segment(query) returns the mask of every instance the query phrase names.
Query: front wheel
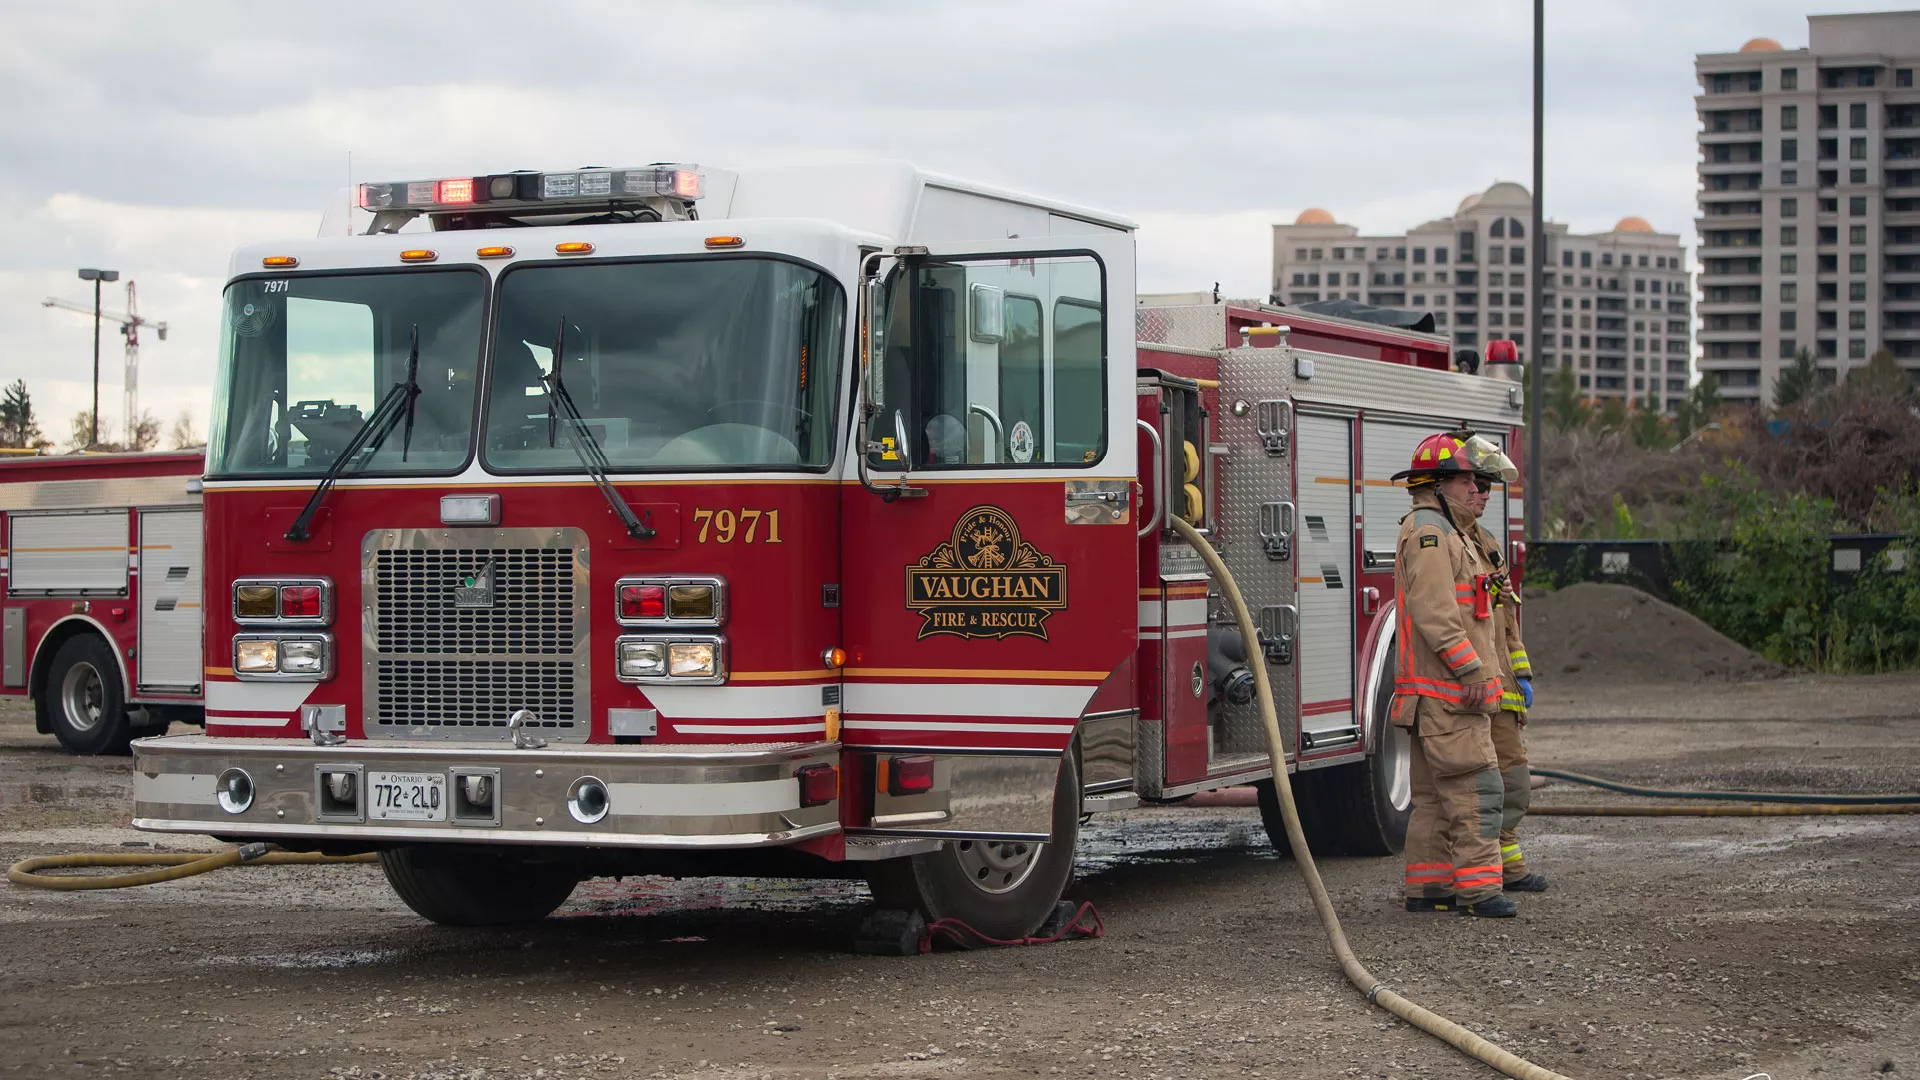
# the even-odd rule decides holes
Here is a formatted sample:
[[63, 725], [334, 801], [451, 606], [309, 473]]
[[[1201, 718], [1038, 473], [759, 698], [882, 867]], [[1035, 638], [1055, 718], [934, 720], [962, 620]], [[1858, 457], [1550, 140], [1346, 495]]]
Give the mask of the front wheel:
[[[1399, 854], [1403, 849], [1411, 812], [1411, 738], [1409, 730], [1392, 724], [1389, 719], [1393, 693], [1391, 678], [1383, 674], [1376, 687], [1367, 720], [1371, 726], [1372, 752], [1366, 760], [1335, 770], [1345, 774], [1332, 795], [1336, 802], [1336, 813], [1343, 824], [1343, 842], [1349, 854], [1379, 856]], [[1383, 659], [1383, 673], [1396, 671], [1398, 642], [1393, 643]]]
[[919, 911], [929, 922], [953, 918], [994, 939], [1017, 939], [1032, 935], [1047, 921], [1070, 881], [1074, 865], [1079, 817], [1080, 776], [1075, 754], [1063, 753], [1053, 796], [1052, 839], [1048, 842], [992, 840], [952, 840], [935, 852], [881, 862], [869, 871], [869, 881], [878, 907]]
[[483, 926], [533, 922], [544, 918], [566, 901], [579, 881], [577, 875], [566, 867], [436, 845], [420, 845], [381, 850], [380, 865], [395, 893], [416, 913], [436, 923], [451, 926]]
[[111, 647], [99, 637], [83, 633], [64, 642], [55, 654], [48, 673], [44, 703], [50, 727], [58, 740], [70, 752], [83, 755], [125, 754], [133, 735], [125, 704], [125, 692], [121, 683], [118, 663]]

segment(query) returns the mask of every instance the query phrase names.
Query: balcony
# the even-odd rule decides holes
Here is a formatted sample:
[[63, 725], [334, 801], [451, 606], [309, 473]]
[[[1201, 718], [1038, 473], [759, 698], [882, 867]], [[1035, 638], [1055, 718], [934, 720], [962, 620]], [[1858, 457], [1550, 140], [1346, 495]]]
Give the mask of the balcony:
[[1697, 341], [1703, 347], [1715, 344], [1728, 344], [1757, 343], [1763, 332], [1757, 328], [1744, 330], [1700, 331], [1697, 335]]

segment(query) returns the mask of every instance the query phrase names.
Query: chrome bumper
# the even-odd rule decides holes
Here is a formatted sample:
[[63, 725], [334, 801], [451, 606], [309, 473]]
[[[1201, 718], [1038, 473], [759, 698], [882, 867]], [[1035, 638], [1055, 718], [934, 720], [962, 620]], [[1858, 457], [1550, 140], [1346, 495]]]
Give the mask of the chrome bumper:
[[[280, 839], [385, 842], [453, 842], [642, 848], [740, 848], [784, 845], [839, 830], [837, 802], [802, 809], [796, 771], [811, 764], [839, 765], [841, 748], [838, 742], [762, 744], [746, 746], [558, 746], [540, 749], [383, 741], [324, 746], [290, 739], [238, 739], [188, 735], [135, 741], [134, 827], [142, 830]], [[493, 813], [431, 821], [370, 821], [364, 776], [375, 772], [444, 773], [450, 796], [462, 775], [486, 774], [494, 787]], [[569, 807], [569, 790], [584, 776], [602, 781], [609, 795], [607, 816], [590, 824], [576, 820]], [[230, 768], [246, 771], [254, 792], [251, 804], [236, 814], [221, 805], [218, 779]], [[358, 772], [353, 801], [345, 803], [325, 795], [324, 773]]]

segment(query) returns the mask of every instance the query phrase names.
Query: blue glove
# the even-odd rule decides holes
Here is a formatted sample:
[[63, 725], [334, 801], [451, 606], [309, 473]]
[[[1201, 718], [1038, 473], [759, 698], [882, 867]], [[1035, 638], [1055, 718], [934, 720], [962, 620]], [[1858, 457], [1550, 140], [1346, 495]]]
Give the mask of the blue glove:
[[1534, 695], [1530, 677], [1521, 677], [1517, 680], [1520, 687], [1525, 707], [1531, 709], [1533, 705]]

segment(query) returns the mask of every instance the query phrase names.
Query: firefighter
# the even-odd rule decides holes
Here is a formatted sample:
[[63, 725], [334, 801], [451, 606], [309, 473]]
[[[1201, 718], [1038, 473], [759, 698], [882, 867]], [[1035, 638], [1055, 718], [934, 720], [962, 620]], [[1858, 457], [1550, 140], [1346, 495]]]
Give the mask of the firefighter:
[[1505, 892], [1545, 892], [1548, 884], [1545, 876], [1528, 870], [1516, 831], [1530, 804], [1531, 778], [1522, 730], [1533, 699], [1531, 664], [1520, 634], [1519, 623], [1520, 593], [1509, 579], [1498, 539], [1478, 522], [1491, 498], [1491, 484], [1478, 485], [1469, 505], [1476, 522], [1475, 535], [1482, 554], [1495, 569], [1495, 580], [1501, 586], [1494, 599], [1496, 628], [1501, 637], [1495, 648], [1500, 660], [1503, 689], [1500, 712], [1491, 720], [1491, 732], [1503, 785], [1503, 811], [1499, 838]]
[[1408, 911], [1453, 911], [1480, 917], [1512, 917], [1516, 906], [1504, 894], [1498, 841], [1505, 795], [1491, 732], [1491, 716], [1500, 711], [1503, 689], [1498, 661], [1499, 634], [1493, 610], [1494, 570], [1473, 538], [1478, 525], [1470, 504], [1479, 487], [1516, 478], [1518, 472], [1499, 450], [1478, 437], [1447, 433], [1428, 437], [1416, 447], [1410, 468], [1392, 478], [1406, 481], [1413, 507], [1401, 522], [1395, 570], [1399, 650], [1391, 721], [1411, 730], [1413, 810], [1406, 841], [1405, 904]]

